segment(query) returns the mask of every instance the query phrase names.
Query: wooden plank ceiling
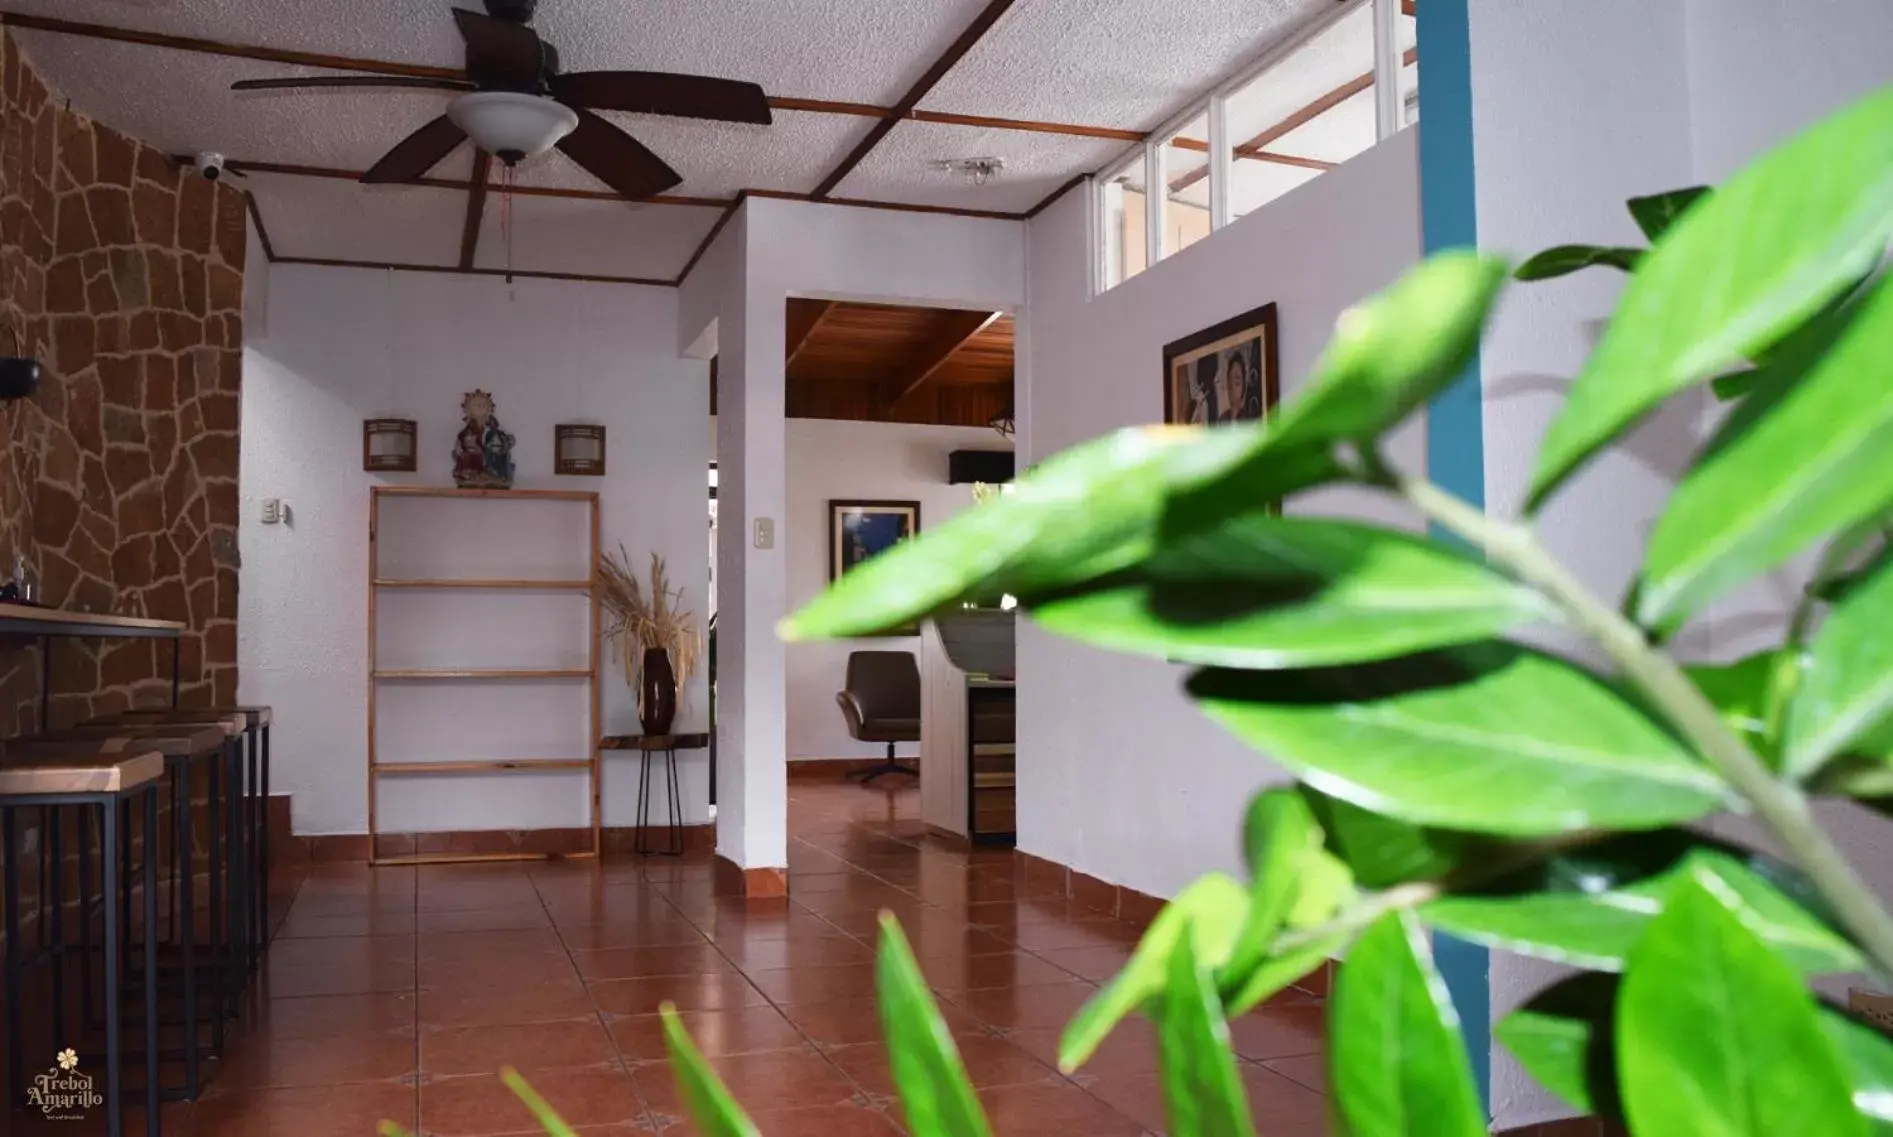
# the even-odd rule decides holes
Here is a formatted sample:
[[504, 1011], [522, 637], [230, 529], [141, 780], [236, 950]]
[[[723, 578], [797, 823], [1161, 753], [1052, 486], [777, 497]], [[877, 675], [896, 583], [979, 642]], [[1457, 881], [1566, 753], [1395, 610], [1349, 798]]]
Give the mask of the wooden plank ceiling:
[[790, 417], [981, 426], [1012, 412], [1015, 326], [1012, 315], [990, 312], [790, 299], [787, 314], [787, 413]]

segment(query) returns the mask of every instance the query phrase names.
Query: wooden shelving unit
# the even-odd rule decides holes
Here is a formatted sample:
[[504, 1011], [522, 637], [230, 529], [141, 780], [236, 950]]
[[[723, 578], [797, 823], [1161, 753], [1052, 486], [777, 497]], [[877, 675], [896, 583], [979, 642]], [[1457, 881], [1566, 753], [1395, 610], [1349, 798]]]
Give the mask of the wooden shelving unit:
[[[490, 592], [500, 595], [525, 592], [588, 592], [590, 579], [384, 577], [381, 562], [382, 502], [390, 498], [508, 501], [562, 501], [588, 504], [590, 519], [586, 566], [595, 566], [599, 555], [600, 507], [597, 492], [550, 490], [514, 490], [381, 486], [371, 489], [368, 571], [367, 798], [371, 864], [379, 865], [418, 865], [481, 861], [549, 860], [557, 854], [525, 853], [433, 854], [391, 857], [379, 856], [378, 781], [383, 777], [457, 776], [527, 772], [585, 771], [589, 779], [591, 847], [579, 857], [597, 857], [601, 848], [601, 774], [596, 741], [600, 736], [599, 644], [601, 613], [595, 598], [588, 598], [590, 629], [585, 668], [384, 668], [379, 665], [379, 593], [384, 590], [445, 590]], [[580, 758], [488, 759], [457, 761], [382, 762], [379, 757], [376, 718], [378, 688], [382, 683], [496, 682], [583, 679], [589, 687], [588, 757]]]

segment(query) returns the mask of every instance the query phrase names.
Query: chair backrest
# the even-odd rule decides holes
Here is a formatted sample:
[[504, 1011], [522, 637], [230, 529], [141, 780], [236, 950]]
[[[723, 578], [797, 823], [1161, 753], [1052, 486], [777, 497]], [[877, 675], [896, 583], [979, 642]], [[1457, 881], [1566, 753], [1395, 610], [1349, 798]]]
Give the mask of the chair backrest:
[[863, 720], [870, 721], [886, 718], [916, 719], [920, 716], [921, 700], [920, 678], [914, 654], [903, 651], [857, 651], [850, 654], [846, 671], [846, 689], [859, 703]]

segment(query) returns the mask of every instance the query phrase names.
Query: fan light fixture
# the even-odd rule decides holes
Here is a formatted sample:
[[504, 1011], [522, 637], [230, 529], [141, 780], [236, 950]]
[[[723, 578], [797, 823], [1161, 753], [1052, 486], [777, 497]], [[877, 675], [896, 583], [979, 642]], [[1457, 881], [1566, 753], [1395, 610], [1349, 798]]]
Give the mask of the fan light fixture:
[[547, 152], [578, 127], [579, 117], [575, 111], [550, 98], [508, 91], [488, 91], [462, 95], [451, 102], [446, 112], [449, 119], [470, 137], [479, 148], [494, 155], [510, 166]]

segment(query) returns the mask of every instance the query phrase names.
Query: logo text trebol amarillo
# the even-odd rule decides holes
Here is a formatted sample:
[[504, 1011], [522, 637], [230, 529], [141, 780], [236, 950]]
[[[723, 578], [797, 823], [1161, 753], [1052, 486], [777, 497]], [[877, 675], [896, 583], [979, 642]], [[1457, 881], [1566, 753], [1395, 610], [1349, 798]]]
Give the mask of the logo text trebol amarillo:
[[56, 1068], [35, 1077], [27, 1092], [29, 1104], [37, 1106], [48, 1119], [67, 1120], [81, 1118], [85, 1110], [101, 1106], [104, 1100], [94, 1087], [94, 1078], [78, 1070], [79, 1057], [72, 1048], [60, 1050], [56, 1058]]

